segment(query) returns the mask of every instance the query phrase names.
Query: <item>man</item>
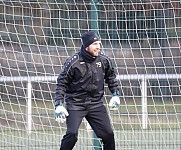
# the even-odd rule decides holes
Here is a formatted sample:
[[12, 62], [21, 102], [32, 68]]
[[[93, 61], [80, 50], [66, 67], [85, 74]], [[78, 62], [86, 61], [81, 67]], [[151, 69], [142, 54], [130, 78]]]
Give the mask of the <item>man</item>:
[[[67, 129], [66, 133], [63, 137], [61, 144], [60, 150], [72, 150], [78, 139], [78, 130], [81, 123], [84, 117], [85, 117], [94, 131], [98, 138], [102, 139], [104, 150], [115, 150], [115, 143], [114, 134], [110, 122], [108, 114], [104, 105], [102, 99], [104, 92], [104, 82], [107, 83], [110, 90], [113, 95], [108, 106], [112, 109], [117, 109], [120, 105], [118, 85], [115, 74], [114, 69], [109, 58], [103, 54], [100, 54], [100, 38], [93, 32], [86, 32], [81, 36], [82, 40], [82, 45], [80, 51], [79, 51], [71, 57], [67, 59], [61, 72], [57, 79], [57, 85], [55, 95], [55, 108], [56, 121], [63, 123], [66, 119]], [[65, 100], [66, 104], [66, 108], [62, 105]]]

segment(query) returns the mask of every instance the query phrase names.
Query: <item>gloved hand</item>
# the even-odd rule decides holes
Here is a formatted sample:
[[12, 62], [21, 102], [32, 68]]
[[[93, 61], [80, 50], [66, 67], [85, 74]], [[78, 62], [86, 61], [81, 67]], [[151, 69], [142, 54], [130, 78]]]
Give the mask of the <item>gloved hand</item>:
[[67, 111], [62, 105], [58, 105], [55, 110], [55, 115], [56, 119], [55, 120], [59, 123], [64, 123], [66, 121], [66, 117], [69, 115]]
[[116, 95], [112, 97], [109, 103], [109, 108], [112, 110], [118, 110], [118, 109], [120, 105], [120, 99], [118, 95]]

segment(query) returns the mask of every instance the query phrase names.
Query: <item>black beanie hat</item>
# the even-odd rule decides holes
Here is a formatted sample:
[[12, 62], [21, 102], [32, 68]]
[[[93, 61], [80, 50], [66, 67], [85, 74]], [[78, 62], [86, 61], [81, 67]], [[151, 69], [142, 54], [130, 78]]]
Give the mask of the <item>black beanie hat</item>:
[[85, 48], [92, 44], [92, 43], [96, 41], [100, 41], [100, 39], [94, 32], [90, 31], [88, 32], [86, 32], [82, 34], [81, 39], [82, 37], [83, 47]]

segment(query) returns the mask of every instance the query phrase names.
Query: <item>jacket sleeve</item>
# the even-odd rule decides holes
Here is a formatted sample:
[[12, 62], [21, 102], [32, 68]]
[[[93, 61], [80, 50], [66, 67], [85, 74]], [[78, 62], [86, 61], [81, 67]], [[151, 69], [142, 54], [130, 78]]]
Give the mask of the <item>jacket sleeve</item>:
[[109, 84], [108, 85], [109, 90], [110, 90], [113, 95], [119, 95], [119, 93], [118, 80], [116, 79], [116, 75], [115, 70], [109, 57], [106, 58], [105, 69], [105, 83]]
[[65, 101], [64, 100], [65, 93], [67, 89], [69, 84], [70, 84], [72, 77], [73, 73], [70, 59], [67, 59], [67, 60], [64, 65], [61, 72], [60, 73], [57, 79], [56, 87], [55, 92], [55, 108], [58, 105], [63, 105], [61, 104]]

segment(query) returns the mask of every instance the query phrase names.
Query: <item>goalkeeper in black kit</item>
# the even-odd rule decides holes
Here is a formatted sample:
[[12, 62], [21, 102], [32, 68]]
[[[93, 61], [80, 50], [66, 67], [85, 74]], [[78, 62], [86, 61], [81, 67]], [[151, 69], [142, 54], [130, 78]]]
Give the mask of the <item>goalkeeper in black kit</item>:
[[[72, 56], [67, 59], [60, 74], [57, 79], [57, 84], [55, 94], [55, 109], [56, 121], [62, 123], [66, 120], [67, 129], [66, 133], [61, 141], [60, 150], [72, 150], [76, 143], [78, 139], [78, 130], [84, 116], [94, 131], [98, 138], [102, 139], [103, 145], [104, 150], [115, 150], [115, 142], [114, 135], [106, 108], [103, 103], [102, 99], [104, 92], [104, 82], [108, 85], [109, 89], [112, 94], [112, 97], [109, 103], [110, 109], [118, 109], [120, 104], [118, 84], [116, 77], [115, 71], [110, 60], [110, 58], [100, 52], [100, 46], [101, 42], [99, 37], [93, 32], [89, 31], [82, 34], [82, 45], [79, 51]], [[66, 106], [64, 108], [63, 103], [65, 102]]]

